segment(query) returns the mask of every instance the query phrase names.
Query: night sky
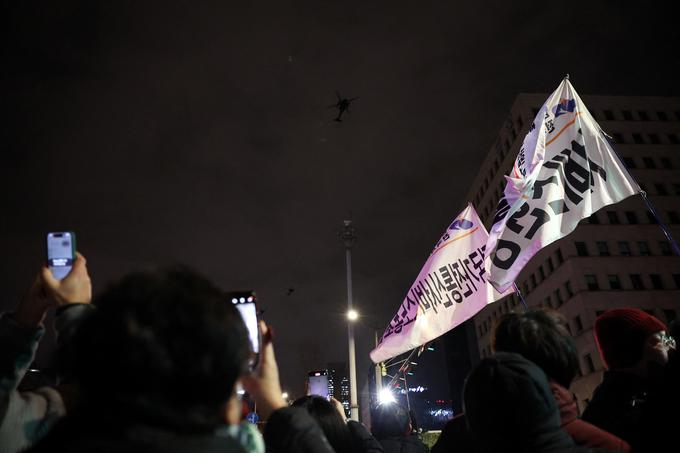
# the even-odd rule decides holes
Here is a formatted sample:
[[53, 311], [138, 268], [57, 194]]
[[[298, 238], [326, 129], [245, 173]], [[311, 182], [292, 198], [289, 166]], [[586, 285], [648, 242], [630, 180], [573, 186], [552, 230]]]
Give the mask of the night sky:
[[[660, 1], [622, 7], [618, 1], [586, 2], [325, 1], [263, 2], [185, 1], [4, 1], [0, 11], [1, 151], [3, 267], [0, 282], [5, 292], [0, 309], [12, 308], [43, 261], [46, 231], [74, 230], [97, 291], [128, 271], [184, 262], [209, 276], [223, 289], [256, 289], [267, 321], [276, 328], [276, 343], [284, 389], [299, 395], [307, 371], [347, 357], [345, 266], [343, 250], [335, 235], [351, 211], [359, 236], [353, 256], [355, 302], [361, 314], [357, 352], [362, 389], [375, 328], [383, 331], [442, 231], [463, 206], [465, 194], [519, 92], [553, 92], [566, 72], [581, 95], [680, 95], [677, 83], [679, 27]], [[359, 97], [342, 123], [334, 122], [335, 89], [348, 97]], [[50, 348], [44, 348], [38, 363], [48, 363]]]

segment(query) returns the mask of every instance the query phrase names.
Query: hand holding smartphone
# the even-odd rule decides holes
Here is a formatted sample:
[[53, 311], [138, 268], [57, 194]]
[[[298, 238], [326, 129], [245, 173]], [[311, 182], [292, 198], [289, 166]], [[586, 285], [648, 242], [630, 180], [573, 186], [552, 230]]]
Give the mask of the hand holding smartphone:
[[259, 361], [261, 345], [261, 337], [257, 310], [256, 297], [254, 291], [240, 291], [228, 293], [229, 302], [235, 306], [241, 315], [247, 329], [252, 353], [249, 363], [249, 367], [251, 371], [255, 369]]

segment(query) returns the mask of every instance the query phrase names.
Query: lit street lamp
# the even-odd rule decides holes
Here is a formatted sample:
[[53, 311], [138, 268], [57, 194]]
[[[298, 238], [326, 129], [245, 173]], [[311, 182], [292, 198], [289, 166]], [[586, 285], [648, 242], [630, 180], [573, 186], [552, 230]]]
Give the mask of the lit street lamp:
[[358, 317], [358, 313], [353, 309], [352, 292], [351, 259], [351, 249], [357, 238], [351, 220], [344, 220], [343, 225], [343, 229], [337, 234], [345, 246], [346, 256], [347, 278], [347, 286], [348, 308], [347, 314], [348, 320], [348, 338], [349, 360], [350, 405], [350, 418], [355, 421], [359, 421], [359, 411], [357, 395], [356, 370], [355, 344], [354, 333], [354, 323]]

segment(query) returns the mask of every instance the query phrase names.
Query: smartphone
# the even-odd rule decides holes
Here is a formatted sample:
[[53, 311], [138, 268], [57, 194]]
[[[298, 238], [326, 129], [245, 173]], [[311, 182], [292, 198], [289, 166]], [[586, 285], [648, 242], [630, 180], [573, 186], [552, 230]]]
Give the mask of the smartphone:
[[228, 292], [229, 300], [237, 309], [241, 315], [248, 331], [248, 335], [251, 348], [251, 357], [249, 361], [249, 369], [254, 370], [259, 360], [261, 345], [261, 336], [259, 328], [257, 306], [255, 293], [251, 291]]
[[330, 396], [328, 378], [328, 374], [327, 370], [316, 370], [308, 372], [308, 395], [317, 395], [322, 397], [328, 400]]
[[49, 232], [47, 235], [47, 264], [55, 279], [60, 280], [66, 277], [71, 270], [76, 257], [76, 252], [75, 233], [66, 231], [68, 232]]

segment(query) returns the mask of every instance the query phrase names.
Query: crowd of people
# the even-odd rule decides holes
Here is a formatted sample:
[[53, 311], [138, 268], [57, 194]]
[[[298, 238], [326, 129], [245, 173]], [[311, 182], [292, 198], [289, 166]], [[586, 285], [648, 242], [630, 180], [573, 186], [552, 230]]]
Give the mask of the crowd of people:
[[[128, 274], [92, 301], [92, 287], [85, 258], [78, 254], [70, 274], [60, 281], [44, 267], [14, 311], [0, 315], [0, 451], [5, 453], [32, 452], [138, 451], [153, 452], [299, 452], [418, 453], [428, 451], [414, 431], [410, 414], [396, 403], [382, 404], [373, 410], [370, 431], [361, 423], [347, 419], [339, 401], [311, 395], [287, 404], [282, 395], [271, 327], [260, 321], [262, 340], [261, 356], [255, 371], [249, 370], [250, 345], [246, 328], [235, 306], [225, 303], [224, 293], [201, 275], [183, 267]], [[677, 425], [678, 373], [674, 333], [655, 317], [635, 308], [607, 310], [595, 322], [595, 336], [608, 371], [582, 414], [569, 387], [579, 372], [577, 348], [559, 312], [537, 309], [504, 315], [494, 328], [493, 356], [482, 359], [468, 376], [463, 393], [465, 411], [447, 423], [432, 452], [516, 452], [657, 451], [677, 444], [673, 427]], [[45, 330], [44, 321], [49, 310], [54, 310], [54, 327], [57, 334], [58, 382], [27, 390], [21, 386]], [[238, 391], [241, 386], [253, 400], [264, 423], [258, 427], [245, 420]]]

